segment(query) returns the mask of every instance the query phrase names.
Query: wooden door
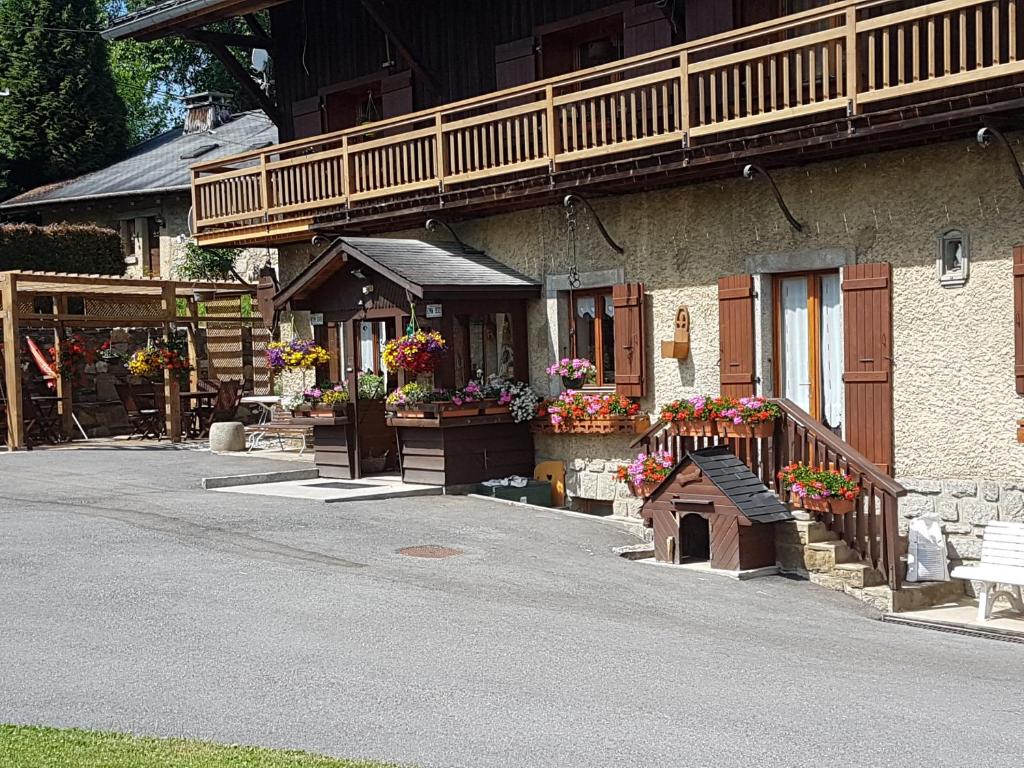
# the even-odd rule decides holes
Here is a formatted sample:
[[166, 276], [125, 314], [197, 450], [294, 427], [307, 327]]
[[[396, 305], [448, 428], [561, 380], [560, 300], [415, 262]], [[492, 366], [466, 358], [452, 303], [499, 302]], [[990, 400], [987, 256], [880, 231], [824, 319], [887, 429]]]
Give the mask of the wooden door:
[[844, 381], [846, 401], [846, 441], [887, 473], [892, 474], [894, 469], [892, 362], [892, 302], [891, 265], [887, 263], [849, 265], [842, 270], [842, 284], [844, 324]]
[[754, 319], [754, 283], [752, 275], [738, 275], [719, 279], [720, 386], [722, 395], [733, 398], [746, 397], [756, 393], [756, 365]]

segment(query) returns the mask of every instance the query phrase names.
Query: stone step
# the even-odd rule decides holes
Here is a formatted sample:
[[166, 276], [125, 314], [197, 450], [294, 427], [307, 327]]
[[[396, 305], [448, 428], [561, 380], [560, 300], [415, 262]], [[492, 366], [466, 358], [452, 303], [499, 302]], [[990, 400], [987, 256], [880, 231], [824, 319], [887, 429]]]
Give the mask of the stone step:
[[884, 611], [897, 613], [924, 609], [937, 605], [957, 601], [964, 597], [964, 586], [962, 582], [954, 580], [949, 582], [937, 582], [904, 584], [900, 590], [894, 592], [887, 586], [873, 586], [851, 592], [865, 601]]
[[856, 561], [859, 559], [856, 553], [842, 540], [809, 543], [805, 548], [804, 557], [805, 566], [809, 572], [826, 572], [834, 570], [837, 565]]
[[880, 572], [868, 564], [861, 562], [838, 563], [834, 570], [834, 575], [853, 588], [857, 589], [885, 585], [885, 578]]
[[805, 545], [811, 543], [833, 541], [838, 540], [838, 535], [828, 529], [823, 523], [811, 521], [789, 521], [776, 524], [775, 529], [775, 538], [778, 545]]

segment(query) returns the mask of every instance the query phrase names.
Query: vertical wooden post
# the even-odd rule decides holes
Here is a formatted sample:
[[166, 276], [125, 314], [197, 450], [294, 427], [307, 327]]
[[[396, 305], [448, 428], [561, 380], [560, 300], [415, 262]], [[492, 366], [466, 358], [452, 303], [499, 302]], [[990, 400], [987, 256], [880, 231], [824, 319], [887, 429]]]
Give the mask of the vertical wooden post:
[[26, 447], [22, 398], [21, 359], [16, 277], [12, 274], [0, 275], [0, 303], [3, 307], [3, 321], [4, 373], [6, 377], [7, 417], [9, 422], [8, 437], [8, 447], [12, 450], [18, 450]]
[[845, 25], [846, 37], [845, 63], [846, 85], [847, 96], [850, 107], [850, 115], [858, 114], [860, 110], [858, 99], [859, 85], [858, 58], [857, 53], [858, 45], [856, 25], [857, 15], [857, 6], [847, 8]]
[[265, 152], [260, 154], [260, 179], [262, 203], [262, 212], [265, 222], [269, 216], [269, 210], [272, 206], [272, 202], [270, 198], [270, 184], [269, 175], [267, 167], [267, 155]]
[[[62, 432], [69, 440], [73, 439], [74, 433], [73, 410], [73, 394], [74, 378], [66, 378], [59, 373], [64, 363], [63, 356], [62, 343], [65, 339], [65, 330], [63, 321], [59, 321], [55, 324], [54, 335], [54, 345], [56, 366], [58, 374], [55, 380], [55, 393], [59, 401], [59, 410], [61, 417]], [[53, 299], [53, 311], [55, 315], [68, 315], [68, 300], [66, 294], [60, 294]]]
[[[173, 443], [179, 443], [182, 439], [181, 411], [179, 394], [180, 390], [177, 377], [170, 371], [164, 370], [164, 385], [166, 428], [169, 440]], [[173, 338], [172, 326], [177, 317], [175, 284], [171, 282], [164, 282], [162, 290], [162, 307], [165, 319], [163, 327], [165, 342], [171, 342]]]
[[[327, 349], [329, 356], [329, 375], [330, 381], [340, 383], [343, 379], [343, 362], [341, 358], [341, 348], [338, 324], [330, 321], [327, 325]], [[355, 398], [356, 392], [350, 390], [350, 396]]]
[[553, 172], [556, 167], [556, 158], [559, 152], [554, 101], [554, 91], [553, 86], [548, 85], [546, 89], [546, 136], [547, 152], [550, 168]]
[[355, 362], [355, 352], [358, 343], [357, 334], [357, 320], [348, 318], [342, 325], [342, 332], [344, 336], [344, 346], [343, 373], [346, 385], [350, 393], [352, 406], [351, 411], [353, 422], [352, 431], [352, 464], [351, 471], [353, 480], [362, 478], [359, 425], [360, 421], [358, 391], [358, 373]]
[[435, 117], [435, 172], [439, 184], [439, 188], [443, 191], [445, 178], [447, 173], [448, 165], [446, 161], [446, 155], [442, 117], [440, 111]]
[[348, 203], [349, 197], [353, 190], [353, 172], [350, 163], [350, 158], [348, 136], [342, 136], [342, 190], [344, 202]]
[[190, 389], [194, 391], [198, 390], [199, 382], [199, 360], [197, 334], [198, 305], [194, 298], [187, 298], [187, 309], [189, 317], [187, 328], [188, 343], [187, 352], [190, 364], [192, 369], [189, 376]]
[[690, 128], [689, 82], [688, 63], [688, 51], [684, 50], [680, 54], [680, 81], [679, 122], [679, 127], [684, 135], [683, 141], [685, 146], [688, 142], [687, 138]]

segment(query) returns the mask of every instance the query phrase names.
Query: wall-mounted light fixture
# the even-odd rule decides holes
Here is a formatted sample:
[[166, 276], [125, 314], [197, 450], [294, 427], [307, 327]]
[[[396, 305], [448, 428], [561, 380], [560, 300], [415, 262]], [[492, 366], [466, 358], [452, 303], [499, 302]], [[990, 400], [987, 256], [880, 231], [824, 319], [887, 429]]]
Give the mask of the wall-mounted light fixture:
[[803, 231], [803, 224], [797, 220], [790, 210], [782, 196], [773, 178], [767, 170], [756, 164], [747, 164], [743, 170], [743, 177], [749, 180], [754, 180], [756, 176], [760, 175], [766, 180], [782, 212], [793, 230], [799, 233]]
[[980, 147], [986, 148], [991, 145], [993, 138], [1002, 145], [1008, 154], [1018, 182], [1023, 189], [1024, 187], [1024, 173], [1012, 147], [1002, 132], [991, 126], [987, 125], [978, 130], [976, 136], [976, 140]]

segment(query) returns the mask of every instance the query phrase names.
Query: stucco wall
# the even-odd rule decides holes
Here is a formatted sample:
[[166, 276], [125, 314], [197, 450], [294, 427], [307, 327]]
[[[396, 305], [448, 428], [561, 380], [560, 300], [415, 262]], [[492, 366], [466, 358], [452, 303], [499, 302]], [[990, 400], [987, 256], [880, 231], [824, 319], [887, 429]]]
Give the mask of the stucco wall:
[[[1024, 240], [1024, 196], [1001, 150], [982, 150], [967, 136], [958, 142], [775, 171], [775, 177], [791, 209], [805, 225], [804, 234], [792, 232], [764, 184], [742, 180], [738, 169], [734, 180], [591, 200], [611, 233], [627, 251], [622, 257], [606, 247], [585, 213], [580, 214], [579, 264], [584, 272], [622, 268], [627, 280], [645, 282], [649, 297], [648, 356], [652, 363], [652, 391], [643, 404], [650, 409], [673, 398], [718, 390], [717, 278], [730, 274], [785, 271], [860, 262], [889, 261], [894, 267], [894, 353], [896, 474], [911, 481], [995, 481], [1016, 504], [1016, 486], [1024, 481], [1024, 447], [1015, 441], [1015, 421], [1024, 415], [1024, 401], [1014, 393], [1011, 249]], [[454, 223], [462, 239], [537, 279], [568, 272], [565, 220], [561, 207], [550, 207]], [[532, 381], [544, 392], [551, 386], [542, 368], [562, 350], [552, 323], [564, 322], [553, 300], [541, 300], [529, 309]], [[967, 230], [971, 245], [970, 281], [961, 289], [940, 288], [935, 265], [937, 235], [952, 224]], [[569, 466], [620, 457], [622, 446], [560, 438], [543, 438], [538, 451], [547, 459], [560, 451]], [[676, 307], [682, 302], [691, 309], [691, 358], [681, 362], [660, 359], [660, 340], [670, 338]], [[761, 354], [768, 393], [771, 350], [766, 345]]]

